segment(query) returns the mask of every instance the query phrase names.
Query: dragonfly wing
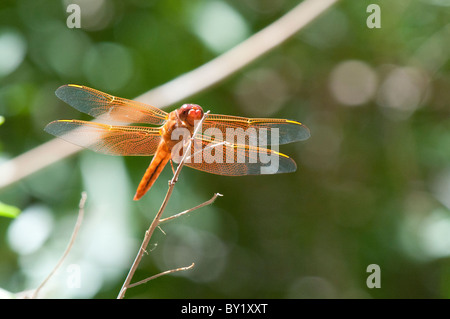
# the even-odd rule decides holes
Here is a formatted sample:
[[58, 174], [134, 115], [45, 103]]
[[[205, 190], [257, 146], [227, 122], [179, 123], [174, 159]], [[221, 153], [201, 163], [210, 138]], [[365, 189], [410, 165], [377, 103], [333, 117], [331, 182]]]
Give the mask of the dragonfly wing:
[[214, 114], [210, 114], [203, 123], [202, 128], [202, 132], [206, 135], [213, 135], [222, 134], [222, 139], [232, 143], [251, 145], [279, 145], [308, 139], [310, 136], [310, 132], [307, 126], [299, 122], [290, 120], [282, 119], [246, 118], [242, 117]]
[[70, 84], [59, 87], [55, 93], [59, 98], [81, 112], [88, 114], [94, 117], [101, 117], [107, 120], [115, 121], [123, 123], [145, 123], [157, 125], [162, 125], [168, 116], [166, 112], [153, 106], [126, 99], [113, 96], [94, 89], [83, 86]]
[[296, 169], [296, 164], [292, 159], [285, 155], [272, 150], [263, 148], [237, 144], [231, 144], [225, 141], [209, 140], [205, 138], [203, 139], [197, 139], [192, 147], [190, 155], [187, 159], [186, 166], [199, 170], [214, 174], [230, 176], [276, 174], [294, 172]]
[[49, 123], [45, 128], [45, 131], [76, 145], [90, 149], [100, 153], [111, 155], [133, 156], [148, 156], [154, 154], [161, 139], [158, 128], [153, 128], [134, 126], [116, 126], [76, 120], [62, 120]]

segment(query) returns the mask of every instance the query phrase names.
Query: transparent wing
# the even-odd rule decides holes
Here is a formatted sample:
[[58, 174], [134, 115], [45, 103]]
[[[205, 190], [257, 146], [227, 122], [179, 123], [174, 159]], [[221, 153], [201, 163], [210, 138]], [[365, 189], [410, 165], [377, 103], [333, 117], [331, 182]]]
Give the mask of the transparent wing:
[[[190, 154], [185, 165], [195, 169], [214, 174], [232, 176], [273, 174], [294, 172], [296, 169], [296, 164], [292, 159], [285, 155], [272, 150], [259, 147], [254, 147], [246, 145], [232, 144], [225, 141], [212, 140], [204, 137], [202, 138], [196, 138], [191, 148]], [[181, 160], [182, 150], [180, 149], [176, 154], [172, 153], [172, 157], [174, 161], [178, 162], [176, 155]]]
[[[255, 145], [255, 141], [259, 145], [278, 145], [290, 143], [296, 141], [304, 140], [310, 137], [310, 131], [306, 126], [299, 122], [290, 120], [282, 119], [247, 118], [234, 116], [211, 114], [203, 121], [202, 129], [203, 135], [210, 136], [214, 135], [214, 139], [220, 139], [218, 133], [221, 133], [223, 137], [221, 139], [233, 143], [249, 145]], [[252, 140], [254, 143], [248, 143]]]
[[153, 106], [126, 99], [113, 96], [94, 89], [83, 86], [70, 84], [59, 87], [55, 92], [56, 96], [76, 109], [82, 112], [90, 115], [94, 117], [98, 117], [102, 116], [105, 120], [109, 120], [124, 123], [145, 123], [157, 125], [162, 125], [168, 116], [166, 112]]
[[49, 123], [45, 128], [45, 131], [76, 145], [90, 149], [100, 153], [111, 155], [133, 156], [148, 156], [154, 154], [161, 139], [158, 128], [154, 128], [131, 126], [115, 126], [91, 122], [75, 120], [61, 120]]

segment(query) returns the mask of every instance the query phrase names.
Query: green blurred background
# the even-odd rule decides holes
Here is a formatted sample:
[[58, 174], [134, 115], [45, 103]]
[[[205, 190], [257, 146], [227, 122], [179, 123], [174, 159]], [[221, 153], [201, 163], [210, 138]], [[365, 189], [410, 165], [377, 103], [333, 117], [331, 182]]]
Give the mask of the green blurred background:
[[[164, 216], [172, 215], [209, 199], [216, 191], [224, 195], [212, 205], [163, 226], [164, 234], [158, 229], [134, 280], [142, 279], [165, 270], [195, 264], [195, 269], [159, 278], [127, 292], [126, 298], [450, 298], [450, 74], [450, 0], [407, 0], [389, 1], [341, 1], [290, 40], [221, 83], [183, 102], [194, 102], [215, 113], [257, 117], [273, 117], [300, 120], [312, 130], [308, 141], [281, 146], [279, 150], [295, 159], [299, 169], [293, 174], [243, 177], [222, 177], [184, 168]], [[213, 59], [279, 18], [299, 2], [288, 0], [211, 0], [193, 1], [105, 0], [65, 1], [43, 0], [2, 0], [0, 4], [0, 116], [5, 117], [0, 129], [0, 164], [53, 138], [42, 130], [48, 122], [58, 119], [90, 119], [56, 98], [54, 89], [66, 83], [81, 84], [125, 98], [133, 98]], [[36, 288], [54, 266], [66, 246], [76, 219], [81, 190], [88, 191], [85, 219], [72, 252], [54, 278], [42, 289], [42, 298], [116, 298], [145, 232], [163, 199], [172, 170], [167, 167], [151, 191], [138, 202], [131, 201], [133, 194], [151, 158], [111, 157], [84, 150], [0, 191], [0, 202], [20, 208], [23, 212], [15, 219], [0, 217], [0, 288], [11, 293]], [[68, 29], [66, 7], [71, 3], [81, 4], [81, 29]], [[381, 29], [368, 29], [366, 7], [373, 2], [381, 7]], [[381, 272], [381, 288], [367, 288], [368, 265], [379, 264]]]

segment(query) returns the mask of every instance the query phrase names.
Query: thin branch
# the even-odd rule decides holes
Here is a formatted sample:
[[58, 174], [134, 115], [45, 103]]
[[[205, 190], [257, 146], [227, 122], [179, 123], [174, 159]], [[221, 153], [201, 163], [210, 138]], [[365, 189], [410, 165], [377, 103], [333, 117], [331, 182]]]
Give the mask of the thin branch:
[[152, 276], [145, 279], [129, 285], [128, 288], [136, 287], [136, 286], [140, 285], [157, 278], [164, 275], [170, 274], [175, 272], [189, 270], [193, 268], [195, 264], [193, 262], [190, 266], [177, 268], [175, 269], [168, 270]]
[[201, 146], [200, 149], [192, 154], [193, 155], [188, 156], [187, 160], [191, 160], [191, 159], [196, 157], [197, 154], [202, 153], [202, 154], [206, 151], [210, 149], [214, 149], [223, 145], [232, 145], [232, 144], [226, 141], [223, 141], [216, 144], [209, 143], [211, 144], [203, 148]]
[[182, 216], [196, 210], [208, 205], [212, 204], [216, 199], [218, 197], [224, 196], [223, 195], [219, 193], [215, 193], [213, 197], [207, 201], [192, 208], [179, 213], [163, 219], [160, 219], [159, 223], [161, 226], [161, 224], [169, 221]]
[[202, 91], [214, 85], [235, 73], [284, 42], [338, 1], [339, 0], [305, 0], [292, 9], [280, 18], [268, 26], [253, 35], [233, 48], [209, 62], [162, 85], [137, 97], [136, 100], [145, 103], [151, 102], [154, 105], [160, 105], [173, 104], [186, 98]]
[[132, 278], [140, 263], [144, 253], [149, 243], [154, 231], [159, 224], [160, 219], [165, 209], [173, 191], [175, 185], [177, 181], [182, 168], [184, 166], [187, 155], [190, 151], [194, 139], [202, 125], [205, 119], [208, 115], [210, 111], [206, 111], [199, 122], [195, 128], [193, 133], [185, 150], [182, 158], [176, 169], [175, 173], [172, 178], [169, 182], [169, 187], [165, 197], [161, 206], [158, 212], [154, 218], [149, 228], [146, 232], [143, 241], [136, 257], [132, 265], [124, 283], [118, 295], [117, 299], [123, 299], [125, 295], [126, 291], [129, 287], [131, 283]]
[[85, 203], [87, 199], [87, 193], [82, 191], [81, 198], [79, 204], [79, 210], [77, 220], [71, 237], [67, 247], [64, 253], [54, 268], [51, 272], [39, 286], [34, 292], [31, 298], [35, 299], [40, 291], [45, 285], [49, 280], [56, 272], [63, 262], [71, 250], [83, 220], [84, 214], [84, 209]]
[[[162, 108], [177, 103], [214, 85], [232, 75], [285, 41], [324, 12], [339, 0], [305, 0], [279, 19], [222, 55], [199, 67], [145, 93], [137, 97], [136, 100], [154, 105]], [[58, 139], [53, 139], [10, 160], [0, 165], [0, 188], [8, 186], [30, 175], [35, 172], [79, 151], [81, 148]]]

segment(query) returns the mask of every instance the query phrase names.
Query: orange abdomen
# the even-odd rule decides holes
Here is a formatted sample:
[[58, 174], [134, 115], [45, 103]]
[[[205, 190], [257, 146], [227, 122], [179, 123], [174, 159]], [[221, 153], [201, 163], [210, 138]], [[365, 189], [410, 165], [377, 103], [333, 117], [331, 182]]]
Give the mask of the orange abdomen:
[[150, 164], [141, 180], [133, 200], [139, 200], [152, 186], [168, 162], [171, 158], [171, 153], [168, 149], [166, 143], [162, 140], [158, 147], [156, 152]]

